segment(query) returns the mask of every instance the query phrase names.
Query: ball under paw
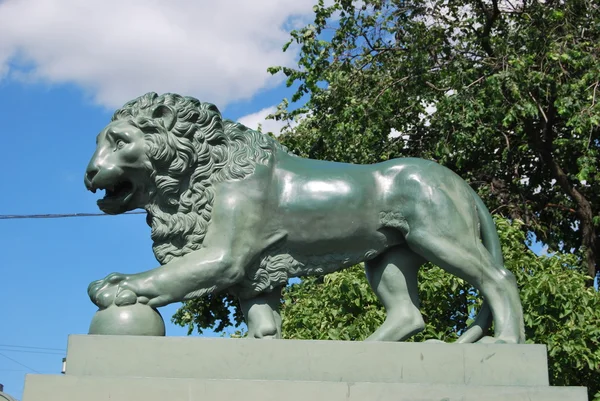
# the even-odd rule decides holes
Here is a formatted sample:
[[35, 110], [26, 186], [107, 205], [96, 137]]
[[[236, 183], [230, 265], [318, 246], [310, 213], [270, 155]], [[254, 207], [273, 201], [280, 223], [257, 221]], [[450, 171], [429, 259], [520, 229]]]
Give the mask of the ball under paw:
[[120, 306], [113, 305], [105, 309], [98, 310], [94, 316], [90, 325], [89, 334], [102, 335], [128, 335], [151, 336], [165, 336], [165, 326], [163, 318], [157, 310], [145, 304], [136, 303], [132, 305]]

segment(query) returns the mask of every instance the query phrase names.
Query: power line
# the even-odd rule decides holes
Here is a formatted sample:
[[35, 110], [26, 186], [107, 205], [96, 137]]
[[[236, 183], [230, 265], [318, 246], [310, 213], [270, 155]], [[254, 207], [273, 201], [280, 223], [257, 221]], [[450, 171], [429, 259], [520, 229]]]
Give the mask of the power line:
[[[18, 215], [0, 215], [0, 220], [19, 219], [41, 219], [60, 218], [83, 217], [113, 216], [105, 213], [73, 213], [71, 214], [40, 214]], [[133, 211], [131, 212], [121, 213], [124, 214], [129, 215], [138, 214], [145, 214], [145, 211]]]
[[1, 356], [23, 367], [35, 373], [40, 374], [40, 372], [16, 360], [1, 353], [0, 352], [0, 356]]
[[27, 353], [37, 354], [56, 355], [64, 355], [64, 352], [61, 353], [54, 351], [51, 352], [45, 351], [21, 350], [13, 349], [0, 348], [0, 351], [7, 352]]
[[29, 349], [43, 350], [50, 351], [65, 351], [65, 349], [63, 348], [52, 348], [44, 347], [26, 346], [18, 345], [4, 344], [0, 344], [0, 347], [20, 348]]

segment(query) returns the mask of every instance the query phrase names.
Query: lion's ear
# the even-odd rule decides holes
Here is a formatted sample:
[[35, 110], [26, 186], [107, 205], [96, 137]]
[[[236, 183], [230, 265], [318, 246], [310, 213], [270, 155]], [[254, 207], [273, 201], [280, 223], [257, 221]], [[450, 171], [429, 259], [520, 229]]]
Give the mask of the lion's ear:
[[170, 131], [174, 127], [176, 120], [176, 112], [170, 107], [166, 105], [159, 105], [154, 108], [152, 114], [152, 118], [162, 120], [163, 124], [166, 129]]

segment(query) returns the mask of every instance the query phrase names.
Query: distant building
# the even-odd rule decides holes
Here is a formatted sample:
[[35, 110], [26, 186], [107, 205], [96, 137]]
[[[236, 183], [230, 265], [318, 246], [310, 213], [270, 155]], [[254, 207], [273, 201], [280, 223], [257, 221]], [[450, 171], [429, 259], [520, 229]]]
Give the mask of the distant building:
[[7, 394], [3, 392], [4, 388], [4, 387], [1, 383], [0, 386], [0, 401], [17, 401], [16, 399]]

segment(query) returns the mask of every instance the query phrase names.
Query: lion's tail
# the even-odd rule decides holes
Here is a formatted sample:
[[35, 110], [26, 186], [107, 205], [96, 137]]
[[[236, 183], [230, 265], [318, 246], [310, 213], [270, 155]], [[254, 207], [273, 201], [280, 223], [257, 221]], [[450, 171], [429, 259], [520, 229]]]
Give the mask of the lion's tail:
[[[474, 199], [480, 224], [480, 230], [483, 244], [497, 264], [503, 266], [504, 263], [502, 253], [501, 245], [494, 221], [488, 209], [476, 192], [469, 186]], [[488, 302], [484, 297], [481, 309], [474, 321], [456, 341], [458, 343], [472, 343], [478, 340], [484, 336], [492, 325], [492, 313]]]

